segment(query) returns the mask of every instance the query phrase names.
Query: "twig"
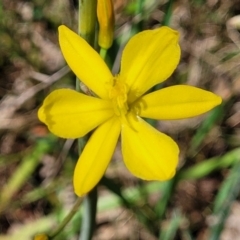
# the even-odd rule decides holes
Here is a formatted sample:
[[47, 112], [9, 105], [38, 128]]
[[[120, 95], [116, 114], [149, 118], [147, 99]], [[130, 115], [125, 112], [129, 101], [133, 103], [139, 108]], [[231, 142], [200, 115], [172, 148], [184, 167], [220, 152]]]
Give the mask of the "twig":
[[[13, 114], [27, 101], [34, 96], [39, 92], [60, 79], [70, 71], [69, 67], [65, 66], [58, 71], [53, 74], [53, 75], [49, 76], [45, 75], [45, 79], [44, 82], [42, 82], [28, 89], [18, 96], [11, 95], [4, 98], [0, 103], [0, 123], [1, 121], [0, 129], [5, 129], [11, 124], [14, 119], [13, 118]], [[32, 77], [36, 79], [36, 73], [32, 73]], [[43, 77], [43, 74], [41, 74], [41, 77]]]

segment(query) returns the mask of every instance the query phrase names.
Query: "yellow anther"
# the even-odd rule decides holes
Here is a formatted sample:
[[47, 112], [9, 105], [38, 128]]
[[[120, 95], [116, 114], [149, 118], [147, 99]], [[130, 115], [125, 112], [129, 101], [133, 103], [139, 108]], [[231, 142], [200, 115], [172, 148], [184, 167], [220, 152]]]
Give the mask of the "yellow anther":
[[146, 102], [141, 99], [140, 99], [136, 101], [132, 104], [131, 105], [131, 113], [132, 111], [135, 116], [139, 116], [141, 112], [141, 110], [147, 108]]
[[127, 88], [126, 84], [116, 77], [113, 82], [113, 86], [111, 88], [109, 92], [109, 96], [111, 100], [112, 98], [113, 105], [116, 115], [118, 115], [118, 116], [127, 114], [129, 107], [128, 109], [127, 98]]
[[114, 17], [114, 13], [113, 4], [112, 0], [98, 0], [97, 9], [97, 14], [99, 25], [99, 31], [98, 42], [99, 46], [105, 49], [109, 49], [111, 46], [113, 41], [114, 33], [114, 22], [115, 24]]

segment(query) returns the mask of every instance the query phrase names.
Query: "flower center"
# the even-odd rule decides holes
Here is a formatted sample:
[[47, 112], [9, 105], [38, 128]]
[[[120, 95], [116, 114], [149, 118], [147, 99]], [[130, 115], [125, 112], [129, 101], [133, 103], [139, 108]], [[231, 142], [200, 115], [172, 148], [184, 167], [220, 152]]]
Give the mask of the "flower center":
[[118, 116], [122, 116], [126, 115], [129, 109], [127, 102], [127, 87], [125, 83], [117, 76], [116, 76], [113, 81], [113, 85], [110, 90], [109, 92], [109, 96], [113, 103], [113, 107], [116, 115]]

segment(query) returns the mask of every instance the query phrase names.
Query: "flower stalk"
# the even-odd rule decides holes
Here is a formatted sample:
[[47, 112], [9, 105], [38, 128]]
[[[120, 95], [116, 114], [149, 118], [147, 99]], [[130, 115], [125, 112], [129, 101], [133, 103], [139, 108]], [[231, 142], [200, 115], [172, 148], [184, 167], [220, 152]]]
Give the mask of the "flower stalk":
[[[97, 0], [80, 0], [79, 3], [79, 35], [85, 39], [94, 49], [95, 41], [95, 37], [97, 17]], [[96, 187], [84, 198], [83, 205], [83, 218], [81, 226], [81, 231], [79, 239], [84, 240], [90, 240], [92, 237], [94, 231], [97, 207], [97, 191]], [[78, 149], [80, 156], [86, 143], [86, 136], [78, 139]], [[79, 82], [78, 77], [76, 80], [76, 90], [80, 92]]]
[[92, 46], [94, 46], [95, 38], [96, 23], [97, 19], [96, 13], [97, 5], [97, 0], [80, 0], [79, 3], [79, 35], [83, 38]]
[[[79, 207], [81, 206], [83, 198], [82, 200], [82, 198], [78, 198], [73, 207], [66, 217], [64, 219], [60, 225], [51, 233], [49, 237], [51, 238], [49, 239], [52, 239], [58, 235], [65, 227], [73, 217], [76, 213], [78, 210], [79, 212]], [[35, 240], [39, 240], [41, 239], [33, 239]], [[42, 239], [41, 240], [45, 240], [44, 238]], [[48, 238], [45, 239], [48, 240]]]

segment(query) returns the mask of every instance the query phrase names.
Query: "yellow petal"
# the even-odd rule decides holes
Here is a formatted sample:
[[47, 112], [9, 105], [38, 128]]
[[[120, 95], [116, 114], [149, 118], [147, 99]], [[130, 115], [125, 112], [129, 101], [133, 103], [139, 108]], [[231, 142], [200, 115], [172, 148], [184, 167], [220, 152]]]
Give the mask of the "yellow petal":
[[114, 117], [104, 123], [95, 130], [87, 144], [84, 149], [79, 159], [75, 168], [74, 175], [74, 180], [73, 178], [75, 192], [78, 196], [82, 196], [90, 191], [99, 181], [103, 175], [110, 161], [114, 151], [120, 132], [120, 123], [118, 118]]
[[155, 129], [139, 117], [136, 119], [132, 119], [130, 122], [130, 126], [126, 125], [122, 126], [122, 148], [123, 158], [126, 165], [129, 170], [136, 176], [145, 180], [166, 180], [172, 178], [174, 175], [177, 167], [179, 150], [177, 145], [171, 138]]
[[180, 56], [180, 48], [178, 44], [178, 40], [179, 36], [178, 32], [171, 29], [167, 27], [163, 27], [153, 30], [149, 30], [141, 32], [136, 35], [130, 39], [125, 48], [123, 52], [120, 75], [126, 83], [130, 89], [129, 99], [129, 103], [133, 102], [136, 99], [144, 93], [149, 89], [155, 85], [164, 81], [172, 74], [176, 67], [179, 62]]
[[104, 99], [108, 99], [109, 97], [107, 89], [109, 85], [113, 80], [112, 74], [103, 60], [99, 55], [85, 40], [75, 33], [63, 25], [59, 27], [59, 41], [62, 53], [66, 61], [72, 70], [83, 83], [87, 85], [90, 89], [100, 97]]
[[218, 96], [211, 92], [197, 88], [192, 86], [182, 85], [175, 86], [169, 87], [151, 93], [144, 96], [137, 102], [135, 103], [135, 107], [137, 107], [138, 114], [143, 117], [151, 118], [155, 119], [168, 120], [179, 119], [193, 117], [204, 113], [210, 110], [221, 103], [222, 99]]
[[38, 116], [40, 120], [46, 124], [51, 132], [60, 137], [65, 138], [76, 138], [81, 137], [108, 119], [112, 117], [114, 113], [112, 107], [112, 105], [110, 101], [100, 99], [88, 96], [69, 89], [61, 89], [52, 92], [51, 94], [47, 96], [38, 112]]

